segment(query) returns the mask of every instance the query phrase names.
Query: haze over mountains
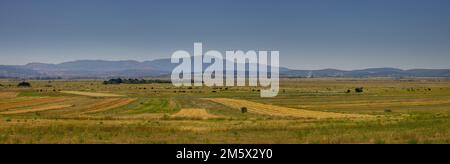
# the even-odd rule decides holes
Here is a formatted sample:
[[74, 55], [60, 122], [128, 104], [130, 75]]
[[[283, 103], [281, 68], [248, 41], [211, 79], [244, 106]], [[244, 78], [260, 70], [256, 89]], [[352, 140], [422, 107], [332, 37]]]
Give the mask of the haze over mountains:
[[[172, 64], [169, 59], [160, 59], [158, 60], [140, 62], [131, 60], [123, 61], [86, 60], [75, 61], [58, 64], [32, 63], [24, 65], [0, 65], [0, 78], [19, 78], [23, 79], [34, 78], [62, 78], [66, 79], [89, 78], [99, 78], [99, 79], [115, 77], [135, 78], [168, 76], [178, 64]], [[313, 70], [297, 70], [285, 68], [280, 68], [280, 76], [299, 77], [450, 77], [450, 69], [420, 69], [404, 70], [392, 68], [375, 68], [349, 71], [333, 69]]]

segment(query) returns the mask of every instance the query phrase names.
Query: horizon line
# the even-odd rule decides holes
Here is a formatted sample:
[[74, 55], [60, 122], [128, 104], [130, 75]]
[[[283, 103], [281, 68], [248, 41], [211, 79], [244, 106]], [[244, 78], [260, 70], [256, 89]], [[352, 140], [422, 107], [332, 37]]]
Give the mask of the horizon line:
[[[25, 66], [31, 64], [39, 64], [58, 65], [71, 62], [92, 61], [113, 62], [136, 62], [140, 63], [149, 62], [160, 60], [170, 60], [170, 58], [158, 58], [160, 59], [145, 60], [125, 59], [116, 60], [112, 59], [113, 60], [103, 59], [79, 59], [61, 62], [55, 63], [35, 62], [29, 62], [25, 64], [0, 64], [0, 66]], [[278, 68], [284, 68], [292, 70], [316, 71], [319, 70], [329, 70], [350, 71], [362, 70], [373, 69], [398, 69], [403, 71], [414, 70], [426, 69], [427, 70], [450, 70], [450, 68], [402, 68], [389, 66], [371, 67], [360, 68], [350, 69], [330, 68], [331, 67], [325, 68], [312, 69], [300, 68], [294, 68], [287, 66], [281, 66]]]

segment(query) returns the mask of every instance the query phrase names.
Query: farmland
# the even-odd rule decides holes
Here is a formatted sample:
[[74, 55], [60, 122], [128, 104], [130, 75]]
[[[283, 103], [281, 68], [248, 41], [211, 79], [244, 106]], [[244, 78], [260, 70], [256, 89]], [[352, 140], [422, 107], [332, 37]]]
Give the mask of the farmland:
[[[420, 78], [402, 79], [380, 78], [316, 78], [308, 79], [293, 78], [281, 80], [280, 92], [278, 96], [273, 98], [260, 98], [260, 87], [175, 87], [170, 84], [114, 84], [104, 85], [103, 81], [89, 80], [80, 80], [30, 81], [31, 88], [17, 88], [17, 80], [0, 80], [0, 143], [183, 143], [357, 143], [381, 144], [386, 143], [450, 143], [450, 79], [438, 78]], [[363, 88], [363, 92], [356, 92], [355, 88]], [[249, 112], [241, 112], [244, 106]]]

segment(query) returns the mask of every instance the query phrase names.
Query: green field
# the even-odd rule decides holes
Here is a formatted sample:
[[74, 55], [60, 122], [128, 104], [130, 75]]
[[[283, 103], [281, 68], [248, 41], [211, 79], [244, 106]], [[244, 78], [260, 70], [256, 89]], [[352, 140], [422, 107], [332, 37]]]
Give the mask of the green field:
[[[393, 79], [389, 78], [367, 78], [355, 79], [343, 78], [305, 79], [293, 78], [281, 80], [280, 93], [276, 98], [260, 98], [258, 87], [191, 87], [177, 88], [169, 84], [133, 84], [105, 85], [100, 81], [62, 81], [30, 81], [32, 88], [17, 88], [18, 80], [0, 80], [0, 143], [175, 143], [269, 143], [363, 143], [378, 144], [401, 143], [409, 144], [424, 143], [450, 143], [450, 79], [438, 78]], [[365, 88], [361, 94], [354, 91], [359, 87]], [[248, 112], [242, 113], [242, 107], [248, 108]], [[223, 100], [222, 104], [214, 100]], [[237, 104], [226, 104], [233, 101]]]

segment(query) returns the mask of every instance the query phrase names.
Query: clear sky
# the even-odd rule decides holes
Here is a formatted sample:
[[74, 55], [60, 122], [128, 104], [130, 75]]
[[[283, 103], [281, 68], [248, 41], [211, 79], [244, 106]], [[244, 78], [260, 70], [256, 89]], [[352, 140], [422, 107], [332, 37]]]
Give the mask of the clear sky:
[[321, 69], [325, 68], [354, 69], [378, 67], [417, 68], [450, 68], [450, 0], [445, 0], [0, 0], [0, 64], [23, 64], [31, 62], [57, 63], [80, 59], [135, 60], [141, 61], [170, 57], [175, 50], [187, 50], [192, 51], [194, 42], [203, 42], [205, 49], [213, 49], [223, 52], [227, 50], [280, 50], [281, 66], [302, 69]]

